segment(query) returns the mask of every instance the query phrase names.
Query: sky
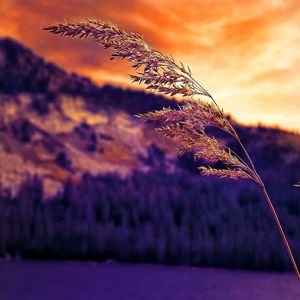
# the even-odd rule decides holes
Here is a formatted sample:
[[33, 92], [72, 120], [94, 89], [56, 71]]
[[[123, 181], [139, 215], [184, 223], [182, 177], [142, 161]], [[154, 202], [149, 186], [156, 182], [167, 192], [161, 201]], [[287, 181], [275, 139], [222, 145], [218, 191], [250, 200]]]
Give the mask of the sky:
[[190, 66], [196, 80], [210, 92], [226, 113], [230, 113], [236, 120], [246, 124], [256, 124], [273, 125], [300, 132], [300, 0], [294, 0], [213, 0], [191, 0], [187, 1], [169, 0], [56, 0], [0, 0], [0, 37], [6, 36], [14, 38], [31, 48], [38, 54], [66, 69], [90, 77], [98, 84], [110, 83], [137, 88], [131, 84], [128, 75], [131, 71], [128, 63], [119, 61], [109, 61], [110, 52], [101, 48], [97, 43], [85, 40], [75, 40], [52, 35], [41, 30], [42, 26], [56, 22], [71, 21], [88, 17], [103, 20], [110, 20], [126, 30], [142, 33], [147, 42], [162, 52], [173, 55], [176, 60]]

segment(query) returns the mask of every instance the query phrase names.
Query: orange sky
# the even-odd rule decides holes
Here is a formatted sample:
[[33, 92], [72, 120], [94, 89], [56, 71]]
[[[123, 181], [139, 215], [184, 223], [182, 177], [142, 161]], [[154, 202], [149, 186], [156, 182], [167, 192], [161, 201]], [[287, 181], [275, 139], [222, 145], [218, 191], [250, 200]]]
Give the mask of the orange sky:
[[113, 21], [127, 30], [140, 32], [149, 43], [163, 52], [171, 54], [177, 59], [190, 66], [197, 80], [211, 93], [226, 112], [230, 113], [238, 120], [245, 123], [277, 124], [285, 128], [300, 130], [300, 0], [263, 0], [259, 1], [233, 0], [191, 0], [187, 1], [169, 0], [72, 0], [43, 0], [39, 1], [29, 0], [0, 0], [0, 36], [7, 36], [15, 38], [31, 48], [37, 53], [56, 63], [69, 71], [74, 71], [92, 77], [97, 83], [112, 82], [126, 86], [130, 81], [127, 75], [130, 71], [127, 63], [118, 61], [109, 62], [109, 53], [104, 51], [97, 44], [90, 41], [81, 41], [58, 37], [42, 31], [40, 27], [52, 22], [88, 17]]

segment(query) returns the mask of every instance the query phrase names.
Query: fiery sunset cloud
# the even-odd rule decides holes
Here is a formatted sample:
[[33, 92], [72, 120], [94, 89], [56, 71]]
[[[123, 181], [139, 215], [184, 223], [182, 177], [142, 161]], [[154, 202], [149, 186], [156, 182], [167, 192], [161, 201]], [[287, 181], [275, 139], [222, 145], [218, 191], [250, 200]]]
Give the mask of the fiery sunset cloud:
[[244, 0], [226, 0], [222, 1], [198, 0], [183, 1], [173, 0], [148, 1], [142, 0], [114, 0], [106, 1], [86, 0], [66, 1], [1, 0], [0, 5], [0, 36], [8, 36], [18, 40], [49, 60], [53, 61], [65, 69], [89, 76], [98, 83], [112, 83], [125, 86], [131, 82], [127, 75], [130, 71], [127, 62], [108, 61], [109, 54], [92, 41], [80, 41], [57, 37], [44, 32], [39, 28], [50, 23], [62, 22], [64, 18], [70, 21], [86, 17], [98, 19], [110, 20], [127, 30], [141, 33], [148, 42], [159, 50], [172, 55], [177, 59], [190, 66], [195, 77], [215, 98], [223, 108], [241, 122], [255, 124], [259, 122], [272, 125], [276, 124], [284, 128], [300, 130], [300, 2], [296, 0], [287, 1], [275, 0], [248, 1]]

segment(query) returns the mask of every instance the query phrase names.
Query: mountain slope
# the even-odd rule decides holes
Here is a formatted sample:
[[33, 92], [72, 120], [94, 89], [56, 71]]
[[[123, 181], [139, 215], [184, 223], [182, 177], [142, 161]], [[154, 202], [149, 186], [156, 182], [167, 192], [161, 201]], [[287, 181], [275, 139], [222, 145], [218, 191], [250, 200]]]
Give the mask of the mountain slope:
[[[46, 195], [54, 194], [69, 180], [78, 181], [84, 173], [99, 174], [115, 172], [121, 176], [127, 176], [135, 169], [146, 171], [157, 166], [169, 172], [174, 172], [178, 168], [185, 168], [192, 172], [196, 171], [196, 164], [188, 155], [178, 160], [170, 142], [160, 137], [150, 128], [142, 124], [131, 115], [167, 106], [175, 107], [176, 103], [163, 97], [110, 86], [98, 87], [88, 79], [68, 73], [51, 63], [46, 62], [30, 50], [10, 39], [1, 39], [0, 44], [0, 165], [1, 170], [0, 181], [3, 186], [16, 192], [21, 183], [29, 176], [36, 174], [43, 178]], [[282, 166], [289, 170], [283, 181], [291, 184], [297, 180], [296, 174], [300, 167], [300, 136], [278, 130], [259, 127], [247, 127], [236, 125], [242, 138], [258, 166], [276, 174]]]
[[[136, 168], [146, 171], [149, 167], [146, 162], [149, 155], [148, 151], [153, 146], [162, 149], [169, 148], [167, 144], [160, 146], [157, 134], [152, 130], [142, 125], [129, 114], [163, 106], [176, 104], [161, 97], [108, 86], [100, 89], [89, 80], [73, 74], [69, 74], [52, 64], [46, 62], [21, 45], [9, 39], [0, 40], [0, 144], [1, 154], [0, 165], [1, 171], [0, 180], [2, 185], [16, 192], [22, 181], [28, 177], [37, 174], [44, 179], [46, 194], [54, 194], [61, 188], [63, 183], [69, 180], [79, 180], [82, 174], [88, 172], [95, 175], [101, 173], [115, 172], [124, 177]], [[171, 152], [171, 161], [176, 156]]]

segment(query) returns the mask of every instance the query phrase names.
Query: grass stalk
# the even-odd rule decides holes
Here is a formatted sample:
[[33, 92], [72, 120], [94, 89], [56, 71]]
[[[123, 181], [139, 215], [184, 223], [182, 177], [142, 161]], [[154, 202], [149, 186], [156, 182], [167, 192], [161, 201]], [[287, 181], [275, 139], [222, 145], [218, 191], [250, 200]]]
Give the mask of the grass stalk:
[[[134, 69], [142, 69], [135, 75], [131, 75], [132, 81], [145, 85], [147, 89], [169, 96], [177, 95], [183, 98], [184, 104], [178, 109], [165, 108], [137, 116], [144, 120], [152, 122], [160, 133], [174, 141], [177, 146], [178, 153], [193, 152], [195, 159], [205, 161], [207, 165], [199, 167], [203, 175], [213, 175], [223, 178], [228, 178], [236, 180], [246, 179], [255, 181], [261, 189], [271, 211], [298, 279], [300, 282], [300, 276], [297, 265], [280, 221], [265, 187], [264, 183], [259, 175], [247, 150], [241, 141], [236, 131], [224, 113], [209, 92], [193, 78], [190, 68], [176, 62], [173, 57], [164, 54], [153, 48], [145, 42], [140, 34], [126, 32], [110, 22], [103, 22], [95, 20], [85, 19], [87, 20], [70, 23], [64, 23], [47, 26], [43, 29], [57, 35], [83, 38], [90, 37], [106, 48], [112, 48], [113, 52], [111, 59], [126, 59], [131, 62]], [[235, 138], [247, 158], [246, 162], [219, 139], [209, 135], [206, 131], [207, 127], [214, 127], [219, 129]], [[218, 162], [222, 162], [226, 167], [221, 169], [216, 167]], [[194, 97], [204, 96], [210, 100], [205, 101], [199, 98], [195, 99]]]

